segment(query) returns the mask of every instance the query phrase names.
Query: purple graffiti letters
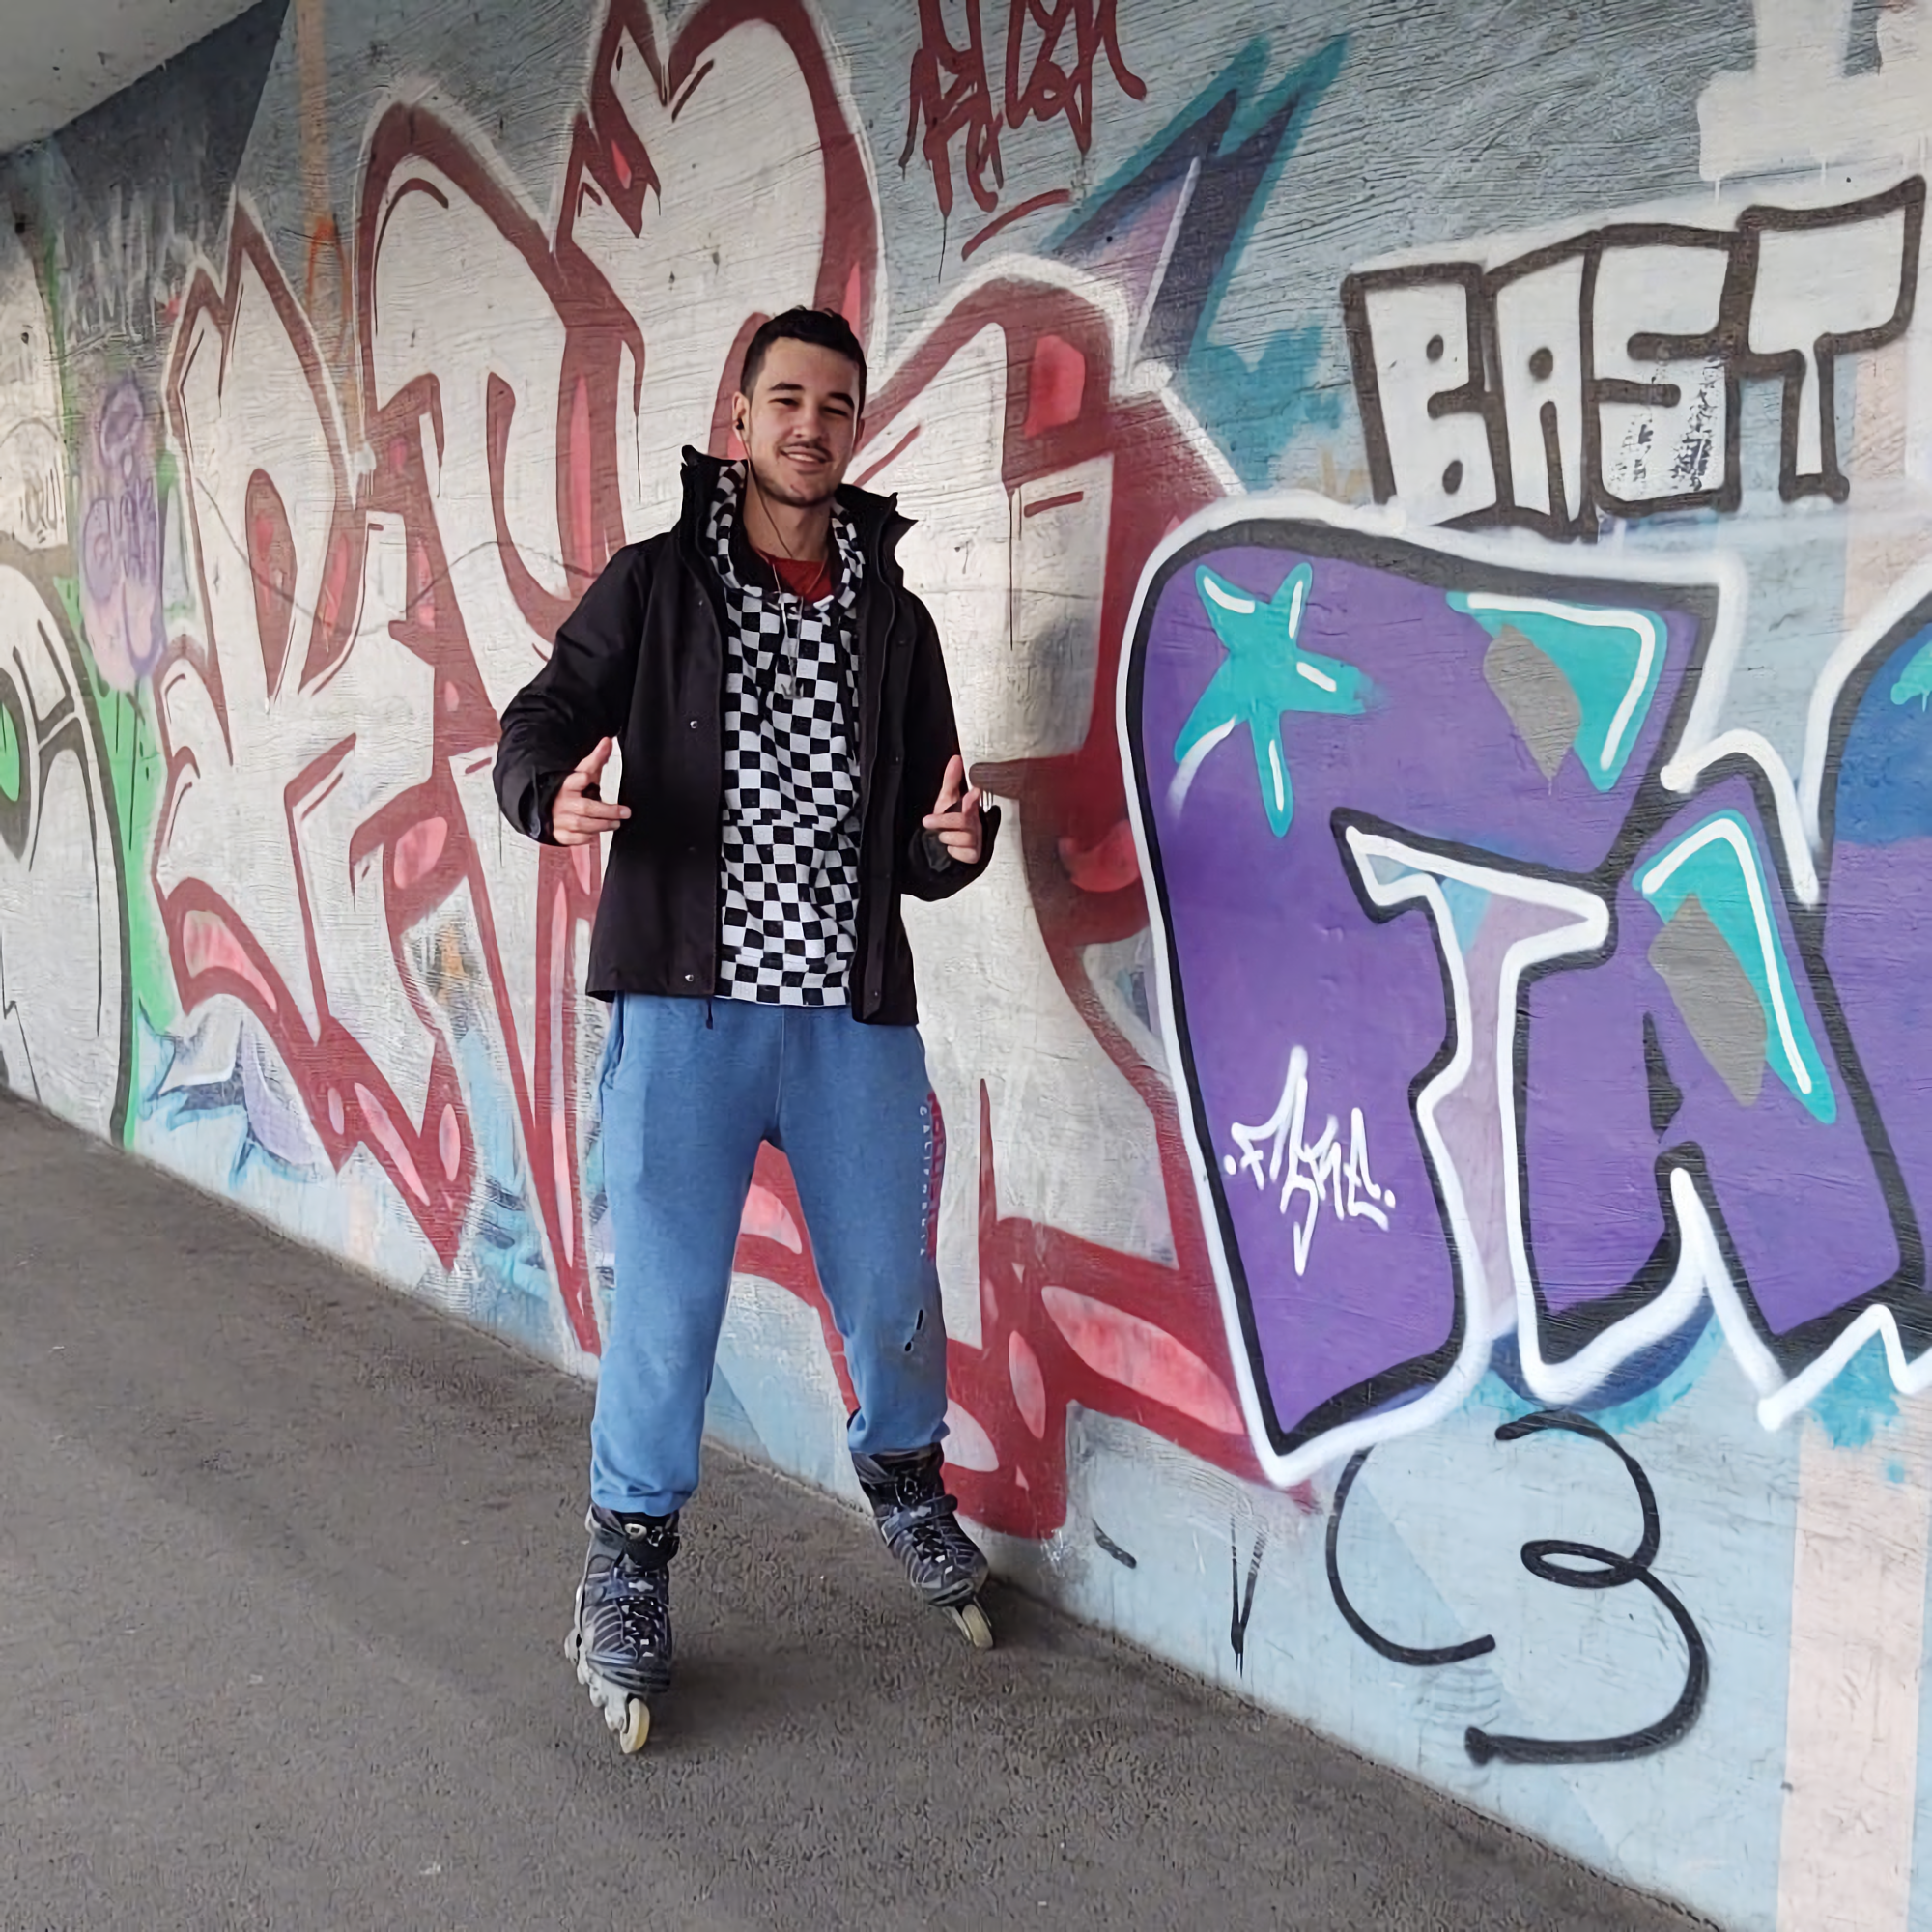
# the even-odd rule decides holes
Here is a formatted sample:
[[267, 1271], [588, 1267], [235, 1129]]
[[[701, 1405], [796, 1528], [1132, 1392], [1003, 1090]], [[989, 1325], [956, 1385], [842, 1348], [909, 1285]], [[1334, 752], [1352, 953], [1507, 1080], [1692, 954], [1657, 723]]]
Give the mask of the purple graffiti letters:
[[[1885, 1314], [1901, 1361], [1932, 1345], [1914, 1200], [1932, 1197], [1932, 1032], [1918, 1022], [1918, 976], [1874, 963], [1873, 922], [1931, 877], [1913, 842], [1932, 830], [1932, 627], [1902, 622], [1837, 705], [1832, 746], [1844, 882], [1820, 908], [1798, 895], [1773, 770], [1737, 752], [1704, 769], [1677, 769], [1720, 615], [1717, 591], [1672, 576], [1620, 582], [1414, 543], [1368, 523], [1260, 521], [1250, 505], [1178, 535], [1151, 567], [1125, 676], [1122, 723], [1165, 979], [1170, 1055], [1185, 1111], [1257, 1453], [1281, 1482], [1429, 1421], [1459, 1402], [1492, 1359], [1538, 1400], [1570, 1406], [1612, 1400], [1713, 1305], [1771, 1423], [1805, 1400]], [[1905, 1104], [1913, 1125], [1894, 1150], [1862, 1067], [1884, 1040], [1883, 1096]], [[1215, 690], [1235, 691], [1244, 648], [1267, 658], [1268, 681], [1204, 717]]]
[[165, 645], [161, 570], [161, 537], [153, 430], [146, 401], [133, 376], [118, 380], [99, 401], [83, 442], [81, 470], [82, 513], [79, 563], [82, 611], [89, 644], [102, 676], [117, 689], [131, 690], [156, 665]]

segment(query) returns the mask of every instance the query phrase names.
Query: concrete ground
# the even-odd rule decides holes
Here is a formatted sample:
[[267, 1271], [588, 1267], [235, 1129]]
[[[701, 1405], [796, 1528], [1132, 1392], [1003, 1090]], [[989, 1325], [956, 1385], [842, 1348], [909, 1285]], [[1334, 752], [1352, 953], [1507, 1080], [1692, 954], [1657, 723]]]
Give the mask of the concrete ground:
[[621, 1760], [558, 1651], [578, 1563], [588, 1389], [10, 1101], [0, 1105], [0, 1925], [41, 1932], [246, 1928], [605, 1928], [1245, 1927], [1638, 1932], [1691, 1923], [1406, 1780], [1007, 1593], [993, 1600], [1002, 1647], [976, 1657], [938, 1615], [918, 1610], [859, 1517], [759, 1468], [713, 1452], [675, 1576], [681, 1676], [642, 1757]]

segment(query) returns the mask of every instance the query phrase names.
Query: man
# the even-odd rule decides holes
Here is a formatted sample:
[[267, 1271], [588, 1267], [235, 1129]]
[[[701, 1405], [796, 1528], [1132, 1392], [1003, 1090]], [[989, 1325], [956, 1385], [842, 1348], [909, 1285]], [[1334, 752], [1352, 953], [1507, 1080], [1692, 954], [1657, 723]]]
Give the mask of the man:
[[[554, 656], [505, 710], [495, 777], [504, 813], [529, 837], [568, 846], [611, 838], [590, 956], [588, 992], [613, 1004], [598, 1089], [617, 1272], [592, 1429], [590, 1545], [579, 1596], [572, 1654], [628, 1749], [645, 1699], [668, 1686], [672, 1658], [668, 1565], [677, 1550], [679, 1511], [697, 1486], [701, 1428], [742, 1209], [761, 1140], [788, 1154], [858, 1402], [847, 1431], [856, 1469], [886, 1540], [925, 1600], [951, 1609], [977, 1643], [990, 1634], [975, 1600], [987, 1571], [942, 1483], [946, 1350], [935, 1259], [944, 1138], [916, 1024], [913, 966], [898, 899], [946, 897], [978, 876], [990, 857], [999, 816], [967, 782], [933, 620], [904, 585], [895, 549], [909, 525], [892, 500], [843, 484], [865, 407], [865, 355], [842, 317], [797, 308], [765, 323], [746, 349], [733, 412], [742, 463], [685, 452], [683, 511], [675, 528], [618, 552], [558, 632]], [[620, 795], [605, 800], [599, 782], [614, 742], [622, 745]]]

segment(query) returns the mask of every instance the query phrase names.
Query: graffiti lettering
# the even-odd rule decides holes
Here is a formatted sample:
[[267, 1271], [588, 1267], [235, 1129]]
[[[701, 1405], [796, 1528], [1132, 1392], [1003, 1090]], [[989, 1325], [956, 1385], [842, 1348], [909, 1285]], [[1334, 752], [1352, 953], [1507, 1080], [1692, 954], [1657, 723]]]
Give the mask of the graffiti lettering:
[[62, 399], [51, 332], [34, 268], [10, 223], [0, 222], [0, 529], [33, 551], [64, 547], [67, 541], [66, 451], [61, 430]]
[[127, 376], [112, 385], [99, 404], [82, 449], [80, 549], [82, 611], [94, 658], [111, 686], [129, 691], [157, 664], [166, 641], [162, 609], [161, 530], [149, 407], [137, 382]]
[[[1905, 1925], [1921, 1840], [1926, 1416], [1893, 1393], [1932, 1393], [1932, 1004], [1919, 955], [1932, 889], [1932, 339], [1917, 313], [1932, 73], [1921, 6], [1805, 0], [1535, 37], [1514, 61], [1438, 10], [1313, 9], [1264, 37], [1240, 12], [1069, 0], [920, 0], [890, 26], [857, 0], [598, 0], [578, 60], [548, 58], [572, 8], [535, 9], [525, 48], [414, 18], [373, 42], [329, 8], [269, 9], [79, 128], [8, 159], [0, 248], [0, 1079], [189, 1179], [582, 1371], [609, 1333], [613, 1257], [593, 1072], [602, 1009], [580, 994], [602, 854], [541, 848], [503, 823], [488, 782], [499, 714], [611, 555], [677, 516], [684, 442], [726, 454], [740, 355], [759, 321], [797, 302], [842, 311], [874, 364], [853, 483], [901, 497], [900, 564], [937, 620], [961, 743], [1009, 833], [968, 895], [904, 907], [946, 1168], [922, 1231], [945, 1305], [948, 1482], [1005, 1567], [1202, 1667], [1723, 1918], [1742, 1868], [1683, 1856], [1704, 1771], [1745, 1765], [1739, 1857], [1777, 1856], [1776, 1913], [1822, 1924], [1849, 1843], [1877, 1880], [1830, 1902], [1847, 1924]], [[764, 1149], [744, 1213], [711, 1424], [796, 1473], [840, 1483], [845, 1367], [788, 1167]], [[1789, 1675], [1791, 1697], [1731, 1698], [1707, 1738], [1718, 1631], [1731, 1683]], [[1319, 1487], [1335, 1616], [1297, 1616], [1320, 1563]], [[1700, 143], [1710, 198], [1663, 205]]]
[[78, 645], [60, 616], [43, 571], [30, 553], [0, 540], [0, 1083], [103, 1134], [118, 1127], [127, 1096], [127, 1071], [121, 1049], [127, 977], [127, 932], [113, 796]]
[[[1093, 136], [1094, 81], [1096, 61], [1103, 51], [1116, 83], [1128, 98], [1140, 101], [1147, 94], [1146, 84], [1127, 68], [1118, 43], [1117, 0], [1012, 0], [1006, 41], [1006, 115], [1009, 128], [1019, 128], [1029, 118], [1043, 123], [1065, 115], [1081, 154], [1089, 152]], [[1031, 29], [1040, 32], [1024, 83], [1020, 75]], [[1071, 52], [1063, 65], [1061, 43], [1071, 28]]]
[[62, 280], [66, 290], [65, 320], [69, 349], [145, 338], [179, 293], [194, 266], [194, 240], [179, 228], [173, 185], [165, 181], [154, 190], [114, 187], [104, 209], [86, 211], [60, 228]]
[[1223, 1157], [1226, 1173], [1247, 1172], [1262, 1189], [1264, 1153], [1268, 1186], [1280, 1180], [1279, 1212], [1286, 1218], [1296, 1196], [1305, 1197], [1306, 1210], [1293, 1229], [1295, 1274], [1304, 1276], [1315, 1225], [1325, 1201], [1339, 1220], [1365, 1218], [1386, 1233], [1395, 1196], [1376, 1183], [1370, 1175], [1363, 1116], [1359, 1107], [1351, 1110], [1346, 1166], [1336, 1119], [1332, 1114], [1313, 1143], [1304, 1138], [1308, 1099], [1306, 1050], [1298, 1044], [1293, 1050], [1281, 1097], [1268, 1121], [1257, 1126], [1234, 1124], [1229, 1131], [1240, 1152]]
[[[949, 1182], [938, 1231], [950, 1346], [950, 1478], [977, 1520], [1028, 1535], [1058, 1528], [1066, 1508], [1068, 1406], [1138, 1420], [1217, 1463], [1252, 1470], [1170, 1090], [1151, 1065], [1151, 1037], [1114, 985], [1146, 920], [1134, 871], [1106, 855], [1131, 850], [1108, 713], [1132, 581], [1178, 499], [1206, 504], [1223, 487], [1171, 395], [1137, 392], [1121, 382], [1117, 325], [1071, 276], [1003, 264], [966, 286], [877, 386], [853, 477], [931, 508], [899, 552], [942, 626], [962, 738], [977, 749], [975, 778], [1004, 800], [1009, 827], [967, 923], [909, 902], [904, 913], [934, 1018], [926, 1033], [928, 1058], [948, 1129]], [[809, 1257], [768, 1238], [748, 1238], [741, 1264], [824, 1307]], [[1041, 1156], [1075, 1133], [1103, 1139], [1109, 1160], [1082, 1170]], [[795, 1212], [789, 1182], [773, 1162], [759, 1177]], [[1042, 1052], [1063, 1070], [1049, 1086], [1034, 1074]], [[1117, 461], [1117, 452], [1151, 450], [1161, 463]]]
[[[1662, 1545], [1662, 1525], [1653, 1485], [1637, 1461], [1598, 1425], [1576, 1413], [1545, 1410], [1500, 1426], [1494, 1436], [1506, 1445], [1544, 1432], [1564, 1432], [1600, 1444], [1618, 1456], [1636, 1492], [1642, 1526], [1638, 1547], [1627, 1555], [1582, 1540], [1542, 1538], [1523, 1543], [1520, 1556], [1524, 1569], [1538, 1579], [1566, 1589], [1599, 1591], [1638, 1584], [1663, 1607], [1678, 1630], [1686, 1648], [1685, 1682], [1678, 1697], [1665, 1716], [1627, 1733], [1601, 1738], [1555, 1739], [1505, 1734], [1471, 1725], [1464, 1734], [1465, 1750], [1473, 1763], [1550, 1764], [1622, 1761], [1664, 1749], [1688, 1734], [1700, 1717], [1709, 1686], [1709, 1656], [1702, 1634], [1680, 1598], [1651, 1573]], [[1331, 1599], [1352, 1633], [1378, 1655], [1406, 1667], [1429, 1668], [1467, 1662], [1496, 1651], [1496, 1638], [1487, 1634], [1453, 1645], [1425, 1648], [1402, 1644], [1375, 1629], [1352, 1604], [1343, 1582], [1340, 1550], [1347, 1501], [1371, 1454], [1365, 1449], [1351, 1457], [1337, 1486], [1326, 1533], [1325, 1563]]]
[[1700, 1632], [1682, 1601], [1650, 1572], [1661, 1546], [1662, 1532], [1654, 1489], [1637, 1460], [1599, 1427], [1580, 1416], [1542, 1412], [1500, 1427], [1497, 1440], [1512, 1442], [1543, 1430], [1564, 1430], [1599, 1442], [1618, 1455], [1637, 1491], [1643, 1529], [1638, 1548], [1627, 1556], [1587, 1542], [1540, 1538], [1522, 1546], [1523, 1568], [1540, 1579], [1568, 1589], [1602, 1590], [1638, 1583], [1668, 1612], [1686, 1645], [1686, 1681], [1677, 1700], [1663, 1717], [1623, 1735], [1594, 1739], [1563, 1740], [1501, 1734], [1471, 1726], [1464, 1741], [1471, 1760], [1479, 1765], [1494, 1759], [1520, 1764], [1614, 1762], [1662, 1750], [1689, 1733], [1701, 1714], [1709, 1684], [1709, 1655]]
[[30, 544], [56, 538], [63, 528], [65, 509], [62, 480], [57, 467], [48, 465], [22, 478], [20, 485], [20, 510], [21, 533]]
[[[964, 0], [967, 38], [964, 45], [955, 48], [949, 38], [941, 0], [918, 0], [922, 41], [911, 67], [909, 122], [899, 166], [905, 169], [919, 144], [931, 170], [940, 214], [948, 218], [953, 207], [952, 142], [964, 136], [963, 171], [966, 184], [980, 209], [989, 213], [997, 208], [1004, 178], [999, 143], [1002, 123], [989, 81], [979, 0]], [[919, 131], [923, 122], [925, 129], [922, 145]]]
[[1355, 272], [1343, 283], [1342, 298], [1375, 494], [1428, 523], [1521, 525], [1561, 539], [1594, 534], [1601, 517], [1638, 518], [1699, 506], [1734, 511], [1748, 480], [1741, 471], [1739, 383], [1751, 379], [1783, 384], [1779, 492], [1786, 501], [1816, 494], [1843, 502], [1850, 489], [1837, 447], [1836, 370], [1840, 359], [1898, 340], [1913, 322], [1925, 198], [1924, 178], [1915, 176], [1879, 194], [1824, 208], [1747, 207], [1729, 231], [1672, 225], [1615, 225], [1489, 267], [1479, 260], [1405, 265]]
[[1464, 1662], [1492, 1653], [1497, 1646], [1494, 1636], [1487, 1634], [1453, 1645], [1423, 1648], [1400, 1643], [1376, 1629], [1358, 1610], [1348, 1594], [1341, 1573], [1340, 1545], [1349, 1498], [1372, 1452], [1361, 1449], [1350, 1459], [1337, 1484], [1329, 1513], [1325, 1540], [1325, 1567], [1331, 1597], [1344, 1621], [1362, 1642], [1388, 1661], [1410, 1667], [1430, 1667]]
[[[486, 1161], [496, 1182], [524, 1170], [576, 1344], [598, 1344], [578, 1177], [579, 1036], [573, 948], [596, 899], [594, 868], [503, 836], [487, 781], [499, 709], [538, 665], [576, 590], [629, 533], [655, 526], [677, 488], [675, 447], [693, 422], [715, 422], [749, 319], [799, 300], [845, 303], [863, 327], [876, 268], [876, 226], [863, 166], [814, 32], [790, 1], [700, 8], [663, 47], [647, 7], [612, 0], [553, 242], [488, 160], [426, 108], [392, 108], [370, 130], [355, 242], [363, 459], [355, 462], [309, 320], [245, 206], [233, 215], [227, 274], [197, 273], [183, 299], [169, 380], [169, 416], [184, 471], [203, 632], [172, 646], [156, 682], [169, 778], [153, 868], [184, 1010], [225, 997], [249, 1010], [286, 1067], [311, 1141], [335, 1167], [366, 1149], [446, 1266], [454, 1263]], [[517, 1155], [498, 1156], [471, 1115], [458, 1063], [489, 1062], [494, 1035], [515, 1099]], [[410, 937], [454, 902], [475, 909], [477, 987], [453, 939], [450, 967], [423, 973]], [[711, 211], [781, 172], [790, 186], [763, 195], [784, 243], [747, 229], [728, 254], [709, 244]], [[440, 330], [451, 279], [486, 264], [482, 298], [500, 325], [476, 337]], [[703, 292], [666, 287], [656, 252], [696, 248], [700, 226], [714, 270]], [[288, 837], [236, 839], [264, 800], [278, 802]], [[749, 139], [730, 103], [753, 87], [763, 104]], [[817, 154], [818, 171], [775, 162]]]
[[[1146, 99], [1146, 85], [1127, 66], [1119, 43], [1115, 0], [1010, 0], [1005, 42], [1004, 120], [991, 84], [980, 0], [963, 0], [964, 43], [954, 45], [946, 23], [943, 0], [920, 0], [921, 41], [910, 69], [908, 128], [898, 165], [908, 167], [917, 149], [931, 169], [939, 211], [947, 218], [953, 209], [953, 142], [962, 139], [961, 169], [967, 187], [983, 213], [996, 211], [1005, 181], [1000, 142], [1002, 131], [1065, 118], [1082, 156], [1092, 148], [1095, 68], [1103, 52], [1118, 87], [1134, 101]], [[966, 244], [962, 256], [1018, 215], [1073, 199], [1069, 191], [1057, 190], [1031, 198]]]
[[[1826, 1383], [1871, 1334], [1883, 1335], [1901, 1387], [1932, 1380], [1921, 1229], [1932, 1207], [1932, 1135], [1919, 1127], [1920, 1031], [1897, 1021], [1902, 986], [1845, 938], [1893, 915], [1904, 858], [1932, 823], [1919, 747], [1932, 600], [1912, 582], [1848, 644], [1820, 690], [1805, 772], [1812, 838], [1799, 832], [1792, 781], [1761, 745], [1708, 758], [1692, 724], [1715, 713], [1733, 653], [1721, 592], [1681, 572], [1640, 584], [1538, 575], [1400, 542], [1369, 523], [1264, 525], [1246, 508], [1236, 543], [1177, 538], [1151, 579], [1125, 683], [1149, 879], [1163, 946], [1172, 1063], [1198, 1148], [1216, 1150], [1259, 1054], [1290, 1061], [1278, 1116], [1201, 1169], [1204, 1209], [1255, 1387], [1254, 1440], [1277, 1481], [1426, 1422], [1456, 1403], [1509, 1335], [1524, 1385], [1545, 1402], [1579, 1403], [1714, 1307], [1774, 1426]], [[1323, 587], [1293, 644], [1296, 657], [1326, 645], [1378, 694], [1363, 713], [1284, 712], [1281, 740], [1301, 806], [1285, 837], [1241, 757], [1211, 747], [1185, 788], [1169, 781], [1183, 724], [1226, 668], [1224, 644], [1197, 591], [1203, 579], [1249, 585], [1258, 609], [1312, 570]], [[1385, 1264], [1369, 1274], [1309, 1245], [1315, 1204], [1342, 1193], [1302, 1150], [1306, 1040], [1369, 1119], [1409, 1117], [1412, 1136], [1378, 1142], [1377, 1183], [1410, 1201], [1427, 1186], [1438, 1215], [1387, 1217]], [[1403, 715], [1455, 733], [1455, 776], [1413, 756]], [[1268, 1225], [1296, 1191], [1311, 1203], [1291, 1256]], [[1270, 1142], [1290, 1179], [1279, 1205], [1262, 1196], [1262, 1148]], [[1606, 1221], [1604, 1190], [1632, 1208]]]
[[1268, 1539], [1264, 1528], [1257, 1532], [1246, 1568], [1244, 1587], [1240, 1562], [1238, 1525], [1230, 1521], [1231, 1598], [1230, 1644], [1238, 1671], [1245, 1668], [1246, 1638], [1253, 1612], [1258, 1580]]

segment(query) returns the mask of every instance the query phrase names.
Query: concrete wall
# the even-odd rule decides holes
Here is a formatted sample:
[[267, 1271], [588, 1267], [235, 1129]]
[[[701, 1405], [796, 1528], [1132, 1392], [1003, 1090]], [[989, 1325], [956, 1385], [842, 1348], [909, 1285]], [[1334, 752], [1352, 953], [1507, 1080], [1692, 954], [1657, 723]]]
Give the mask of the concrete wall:
[[[1616, 0], [1592, 8], [1070, 0], [276, 0], [0, 174], [0, 1060], [11, 1087], [294, 1232], [587, 1373], [602, 1331], [611, 1260], [590, 1083], [603, 1019], [579, 987], [596, 864], [510, 835], [490, 797], [494, 720], [601, 558], [669, 515], [678, 444], [712, 440], [751, 319], [800, 298], [841, 303], [871, 346], [876, 388], [859, 475], [921, 518], [905, 557], [942, 622], [970, 753], [1010, 817], [991, 876], [960, 902], [912, 913], [952, 1162], [942, 1226], [957, 1488], [1009, 1573], [1072, 1608], [1735, 1928], [1932, 1927], [1924, 1697], [1932, 1344], [1922, 1225], [1932, 1202], [1932, 324], [1918, 318], [1932, 26], [1914, 0]], [[753, 1192], [714, 1408], [721, 1435], [839, 1487], [843, 1377], [782, 1163]]]

